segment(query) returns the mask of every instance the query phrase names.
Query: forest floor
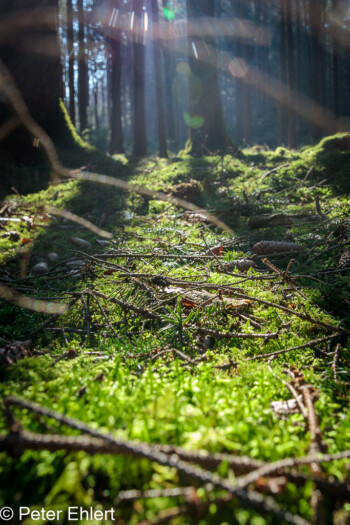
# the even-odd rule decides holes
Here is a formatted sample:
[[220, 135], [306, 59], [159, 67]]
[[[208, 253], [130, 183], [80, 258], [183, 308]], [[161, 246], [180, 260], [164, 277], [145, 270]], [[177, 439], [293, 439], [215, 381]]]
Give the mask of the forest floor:
[[[115, 511], [103, 516], [103, 523], [147, 524], [170, 523], [179, 524], [350, 523], [350, 413], [349, 409], [350, 251], [350, 147], [348, 134], [325, 138], [319, 145], [299, 151], [248, 149], [235, 156], [193, 158], [183, 154], [169, 160], [147, 159], [136, 163], [118, 156], [116, 166], [124, 163], [128, 182], [196, 204], [224, 222], [227, 230], [211, 223], [203, 212], [183, 210], [171, 203], [87, 182], [68, 180], [33, 194], [7, 196], [0, 205], [1, 294], [16, 292], [0, 303], [0, 334], [1, 396], [5, 396], [0, 422], [1, 478], [0, 506], [12, 506], [18, 521], [18, 508], [63, 510], [56, 523], [68, 523], [69, 506]], [[109, 241], [77, 223], [74, 216], [57, 217], [47, 206], [76, 214], [113, 235]], [[80, 523], [101, 523], [98, 514], [95, 520], [81, 518]], [[59, 314], [63, 304], [69, 304], [68, 312]]]

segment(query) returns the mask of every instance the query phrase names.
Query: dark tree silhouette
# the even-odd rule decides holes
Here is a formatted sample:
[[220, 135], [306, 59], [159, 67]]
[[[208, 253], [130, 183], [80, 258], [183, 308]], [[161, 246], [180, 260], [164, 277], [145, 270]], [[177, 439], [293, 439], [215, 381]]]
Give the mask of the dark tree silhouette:
[[73, 10], [72, 0], [67, 0], [67, 48], [69, 65], [68, 68], [69, 95], [69, 113], [73, 124], [75, 124], [76, 119], [75, 114], [75, 91], [74, 68], [74, 34], [73, 23], [74, 19]]
[[133, 79], [134, 99], [134, 120], [133, 124], [134, 138], [134, 145], [133, 152], [134, 156], [139, 157], [145, 156], [147, 152], [146, 120], [145, 115], [145, 83], [144, 60], [144, 41], [143, 18], [143, 4], [142, 0], [133, 0], [133, 11], [131, 16], [133, 17], [133, 43], [134, 75]]
[[[288, 93], [290, 99], [292, 95], [295, 85], [294, 58], [294, 48], [293, 29], [292, 10], [289, 4], [285, 12], [285, 23], [286, 45], [286, 53], [288, 76]], [[289, 107], [288, 114], [288, 146], [294, 149], [296, 145], [295, 124], [295, 114], [293, 108]]]
[[77, 0], [79, 26], [78, 33], [79, 52], [78, 59], [78, 80], [79, 98], [78, 96], [79, 104], [79, 128], [81, 132], [88, 127], [87, 118], [88, 96], [88, 76], [86, 58], [85, 33], [85, 22], [84, 5], [83, 0]]
[[110, 41], [111, 63], [111, 102], [112, 106], [111, 123], [111, 136], [110, 153], [124, 153], [122, 124], [121, 97], [121, 73], [122, 69], [121, 56], [121, 48], [120, 35], [119, 31], [112, 35]]
[[[0, 57], [9, 70], [27, 105], [33, 117], [53, 139], [62, 139], [64, 134], [63, 130], [65, 126], [58, 100], [63, 94], [61, 62], [61, 56], [58, 39], [58, 0], [43, 0], [39, 2], [35, 0], [5, 0], [0, 3], [0, 19], [8, 30], [1, 32], [0, 45]], [[12, 149], [18, 159], [28, 151], [32, 152], [32, 140], [25, 129], [15, 129], [0, 146], [9, 153]], [[7, 105], [2, 105], [0, 109], [0, 123], [5, 121], [12, 114]]]
[[[165, 109], [167, 129], [169, 142], [172, 146], [178, 147], [178, 137], [175, 113], [176, 113], [176, 101], [174, 95], [173, 83], [175, 76], [175, 67], [176, 51], [175, 46], [172, 46], [172, 40], [171, 35], [173, 28], [172, 20], [165, 18], [165, 26], [163, 26], [163, 30], [166, 41], [161, 47], [162, 54], [164, 62], [165, 89], [166, 111]], [[169, 9], [169, 0], [162, 0], [162, 5], [163, 9]]]
[[161, 58], [159, 32], [159, 19], [158, 4], [157, 0], [152, 0], [151, 7], [152, 5], [153, 29], [154, 61], [155, 71], [156, 93], [157, 116], [158, 132], [158, 137], [159, 153], [160, 157], [167, 158], [167, 149], [166, 130], [164, 106], [163, 91], [161, 68]]
[[196, 155], [227, 149], [230, 142], [226, 129], [222, 108], [218, 83], [217, 58], [214, 27], [215, 23], [214, 0], [203, 0], [199, 2], [195, 0], [187, 0], [188, 34], [190, 78], [190, 104], [188, 120], [190, 128], [191, 153]]
[[[280, 81], [282, 90], [287, 84], [286, 46], [286, 7], [285, 0], [279, 0], [280, 20]], [[278, 142], [281, 146], [284, 142], [286, 130], [287, 114], [285, 105], [284, 100], [280, 100], [279, 109], [279, 137]]]
[[[237, 127], [236, 138], [238, 144], [243, 140], [249, 141], [251, 132], [251, 92], [249, 84], [245, 83], [243, 78], [239, 75], [236, 76], [236, 103]], [[245, 68], [248, 61], [249, 48], [244, 39], [240, 38], [236, 44], [236, 51], [238, 60], [242, 60], [242, 68]], [[238, 19], [242, 19], [244, 20], [248, 18], [248, 11], [246, 3], [237, 2], [236, 12]]]

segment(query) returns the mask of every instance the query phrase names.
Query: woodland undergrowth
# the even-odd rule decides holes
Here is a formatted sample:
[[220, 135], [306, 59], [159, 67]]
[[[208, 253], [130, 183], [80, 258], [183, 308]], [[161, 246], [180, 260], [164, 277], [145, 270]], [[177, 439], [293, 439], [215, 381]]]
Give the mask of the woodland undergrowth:
[[[67, 520], [66, 508], [73, 505], [101, 509], [115, 507], [118, 523], [136, 524], [177, 523], [350, 523], [349, 494], [350, 421], [349, 402], [350, 259], [349, 182], [350, 158], [348, 134], [339, 134], [303, 150], [249, 148], [234, 156], [191, 157], [184, 152], [168, 160], [149, 158], [138, 162], [119, 157], [129, 175], [129, 182], [197, 205], [220, 219], [228, 227], [226, 232], [211, 223], [204, 213], [179, 209], [171, 202], [71, 178], [33, 194], [10, 194], [0, 205], [0, 285], [18, 293], [7, 301], [0, 301], [1, 369], [3, 408], [0, 421], [1, 489], [0, 505], [63, 508], [62, 524]], [[69, 306], [67, 313], [49, 313], [56, 304]], [[27, 297], [29, 309], [19, 306], [19, 297]], [[70, 211], [70, 215], [54, 214], [50, 209]], [[111, 232], [109, 240], [95, 232]], [[77, 216], [85, 218], [83, 226], [77, 222]]]

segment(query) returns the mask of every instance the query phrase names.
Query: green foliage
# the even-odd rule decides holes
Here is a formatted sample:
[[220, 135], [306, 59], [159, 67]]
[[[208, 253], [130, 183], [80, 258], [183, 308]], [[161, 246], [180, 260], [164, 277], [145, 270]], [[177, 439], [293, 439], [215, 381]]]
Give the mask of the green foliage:
[[[96, 301], [90, 301], [92, 334], [88, 340], [67, 328], [84, 328], [87, 319], [84, 304], [79, 301], [54, 325], [66, 330], [67, 345], [61, 333], [41, 331], [34, 340], [36, 348], [45, 354], [26, 358], [1, 371], [0, 395], [15, 394], [56, 410], [125, 439], [182, 446], [190, 450], [232, 453], [269, 461], [307, 454], [311, 436], [300, 414], [277, 416], [271, 408], [271, 401], [289, 400], [290, 394], [283, 384], [283, 361], [296, 365], [320, 394], [316, 407], [320, 428], [330, 453], [350, 448], [350, 414], [346, 387], [336, 382], [331, 368], [332, 352], [325, 356], [326, 345], [280, 355], [268, 368], [265, 361], [245, 361], [259, 354], [279, 351], [325, 335], [322, 328], [256, 301], [249, 309], [265, 331], [279, 332], [278, 339], [246, 339], [214, 340], [205, 349], [193, 327], [197, 324], [224, 332], [240, 330], [252, 334], [260, 330], [248, 320], [239, 322], [236, 313], [217, 304], [187, 310], [179, 298], [156, 311], [161, 319], [152, 321], [109, 301], [103, 305], [118, 337], [105, 338], [105, 318]], [[322, 271], [335, 264], [339, 251], [323, 251], [340, 225], [348, 225], [348, 200], [333, 183], [322, 183], [329, 167], [314, 148], [293, 152], [280, 148], [276, 152], [244, 150], [238, 158], [231, 155], [195, 158], [184, 155], [169, 160], [149, 159], [130, 165], [124, 156], [102, 162], [131, 170], [130, 181], [158, 191], [171, 192], [172, 186], [195, 179], [201, 182], [203, 201], [235, 229], [231, 235], [200, 223], [189, 223], [183, 213], [169, 204], [92, 186], [72, 180], [26, 196], [9, 196], [18, 201], [18, 214], [41, 217], [43, 203], [70, 210], [113, 232], [115, 245], [138, 253], [156, 253], [159, 248], [178, 257], [171, 259], [117, 259], [136, 275], [158, 274], [168, 278], [203, 281], [221, 285], [234, 282], [250, 296], [287, 305], [333, 325], [349, 322], [349, 284], [346, 274], [323, 276]], [[159, 511], [183, 502], [181, 498], [140, 499], [134, 507], [131, 502], [115, 503], [120, 490], [170, 488], [186, 483], [174, 470], [127, 457], [98, 454], [26, 451], [19, 459], [1, 454], [0, 470], [1, 489], [0, 505], [42, 507], [65, 510], [60, 524], [66, 523], [66, 510], [70, 504], [102, 508], [116, 507], [118, 520], [132, 525], [144, 519], [154, 519]], [[224, 274], [216, 261], [185, 260], [180, 256], [200, 247], [205, 251], [202, 234], [208, 246], [224, 245], [222, 264], [251, 254], [252, 245], [259, 240], [294, 240], [313, 250], [314, 260], [302, 253], [296, 256], [296, 273], [301, 274], [304, 298], [290, 290], [288, 282], [278, 285], [268, 280], [246, 280], [260, 275], [264, 267], [258, 259], [260, 271], [250, 270], [246, 276]], [[57, 251], [61, 261], [77, 255], [68, 239], [76, 235], [92, 242], [94, 256], [105, 256], [106, 249], [95, 244], [96, 235], [73, 224], [54, 219], [31, 229], [20, 223], [6, 224], [4, 231], [17, 230], [20, 241], [0, 238], [1, 256], [11, 277], [19, 275], [23, 237], [32, 239], [29, 269], [49, 251]], [[37, 297], [62, 296], [91, 288], [140, 308], [152, 307], [152, 295], [135, 283], [124, 280], [95, 264], [91, 272], [76, 280], [67, 273], [26, 279], [23, 284], [34, 283]], [[0, 301], [0, 331], [4, 339], [22, 339], [48, 319], [47, 314], [40, 314]], [[249, 231], [248, 220], [253, 213], [315, 213], [316, 195], [328, 220], [316, 224], [300, 223]], [[238, 508], [234, 502], [220, 507], [213, 504], [201, 518], [201, 524], [233, 523], [272, 523], [269, 518]], [[277, 499], [282, 506], [311, 519], [311, 482], [300, 488], [289, 482]], [[76, 435], [76, 431], [17, 408], [15, 412], [27, 431]], [[345, 461], [322, 465], [322, 472], [341, 481], [350, 481]], [[338, 378], [349, 382], [349, 343], [343, 342], [339, 356]], [[339, 154], [332, 177], [340, 183], [348, 158]], [[194, 366], [176, 357], [176, 349], [193, 361], [205, 352], [205, 359]], [[228, 371], [216, 368], [232, 360], [240, 365]], [[70, 349], [79, 353], [74, 359], [59, 359]], [[273, 260], [284, 271], [290, 258]], [[219, 473], [234, 478], [226, 465], [219, 466]], [[7, 432], [7, 423], [2, 413], [0, 420], [1, 432]], [[145, 357], [169, 350], [157, 361]], [[176, 523], [189, 523], [187, 516], [177, 519]], [[349, 515], [348, 507], [337, 511]], [[150, 284], [153, 293], [160, 290]]]

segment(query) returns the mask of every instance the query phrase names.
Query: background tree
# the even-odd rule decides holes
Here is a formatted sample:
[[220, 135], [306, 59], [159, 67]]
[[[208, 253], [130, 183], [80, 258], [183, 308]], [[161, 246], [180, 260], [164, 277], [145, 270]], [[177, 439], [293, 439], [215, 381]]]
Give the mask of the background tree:
[[176, 114], [176, 99], [174, 96], [174, 83], [176, 72], [175, 62], [176, 60], [176, 48], [173, 37], [174, 36], [173, 25], [175, 14], [173, 6], [173, 3], [168, 0], [162, 0], [163, 25], [159, 20], [163, 35], [163, 45], [161, 45], [161, 49], [164, 65], [165, 107], [167, 129], [167, 133], [169, 142], [173, 147], [178, 148], [178, 136], [175, 112]]
[[133, 122], [134, 144], [133, 152], [134, 156], [139, 157], [145, 156], [147, 152], [146, 121], [145, 116], [145, 86], [144, 63], [144, 40], [145, 36], [144, 29], [144, 19], [143, 4], [142, 0], [133, 0], [133, 7], [130, 24], [132, 30], [133, 46], [133, 58], [134, 62], [133, 67], [134, 76], [133, 79], [134, 101], [134, 117]]
[[[237, 70], [236, 83], [236, 139], [239, 144], [244, 140], [249, 143], [251, 131], [251, 89], [250, 85], [244, 82], [244, 75], [240, 76], [238, 69], [240, 68], [243, 73], [249, 60], [249, 50], [250, 46], [247, 43], [247, 38], [240, 37], [236, 42], [236, 58], [235, 56]], [[248, 18], [249, 6], [247, 2], [238, 1], [236, 4], [236, 15], [238, 20], [242, 20], [244, 23]]]
[[124, 153], [123, 139], [122, 116], [121, 83], [122, 66], [121, 43], [122, 34], [121, 33], [120, 24], [118, 19], [122, 17], [120, 2], [110, 2], [110, 11], [113, 18], [108, 41], [109, 43], [111, 70], [110, 79], [111, 93], [110, 91], [112, 113], [111, 111], [111, 134], [110, 153]]
[[218, 81], [217, 58], [215, 38], [215, 21], [214, 0], [204, 0], [199, 3], [195, 0], [187, 0], [189, 64], [190, 70], [190, 105], [188, 119], [190, 130], [191, 152], [197, 155], [204, 152], [208, 153], [226, 149], [230, 142], [226, 129], [221, 102]]
[[88, 127], [87, 118], [88, 96], [88, 75], [86, 59], [85, 30], [85, 21], [84, 4], [83, 0], [77, 0], [78, 18], [79, 25], [78, 34], [79, 53], [78, 56], [78, 83], [79, 117], [79, 124], [80, 132], [84, 131]]
[[167, 148], [166, 131], [164, 107], [163, 90], [162, 75], [161, 71], [162, 67], [160, 45], [160, 30], [159, 19], [158, 4], [157, 0], [151, 0], [153, 24], [153, 35], [154, 57], [155, 78], [156, 86], [157, 123], [158, 125], [158, 137], [159, 153], [160, 157], [167, 158]]
[[[31, 113], [36, 120], [54, 140], [61, 141], [66, 135], [66, 128], [59, 105], [59, 100], [63, 95], [61, 60], [61, 54], [58, 38], [58, 0], [43, 0], [39, 2], [35, 0], [5, 0], [0, 3], [0, 18], [3, 26], [0, 32], [0, 56], [12, 75]], [[33, 150], [32, 146], [33, 141], [26, 131], [19, 128], [9, 135], [1, 145], [2, 149], [8, 153], [12, 151], [16, 159], [20, 160], [23, 156], [32, 155]], [[2, 104], [0, 108], [0, 123], [5, 121], [12, 114], [7, 105]], [[17, 28], [20, 22], [21, 28]]]
[[69, 113], [73, 124], [75, 124], [76, 119], [75, 116], [75, 83], [74, 66], [75, 62], [74, 49], [74, 28], [73, 26], [74, 22], [73, 5], [72, 0], [67, 0], [67, 49], [69, 65], [68, 81], [69, 85]]

